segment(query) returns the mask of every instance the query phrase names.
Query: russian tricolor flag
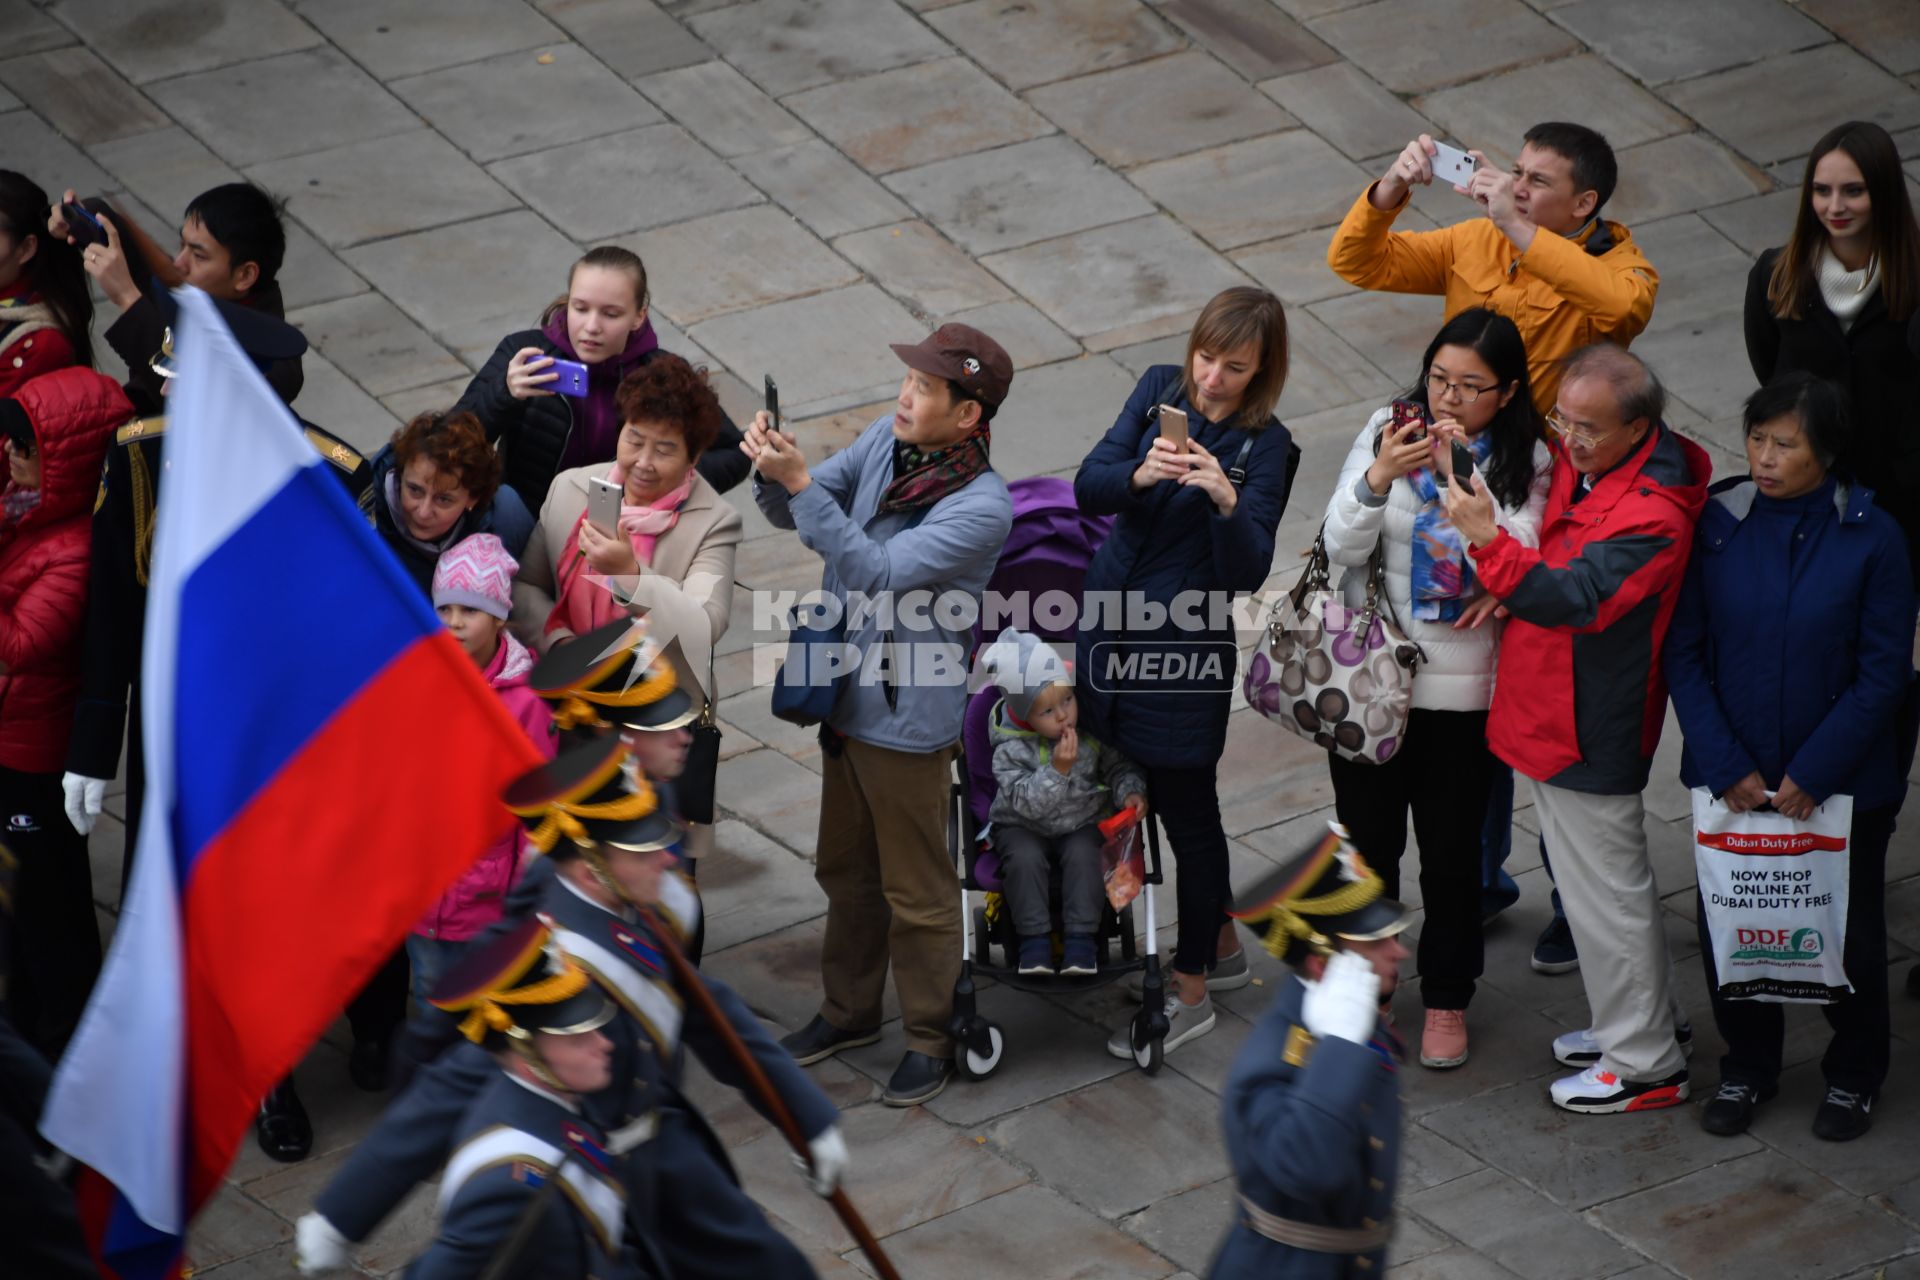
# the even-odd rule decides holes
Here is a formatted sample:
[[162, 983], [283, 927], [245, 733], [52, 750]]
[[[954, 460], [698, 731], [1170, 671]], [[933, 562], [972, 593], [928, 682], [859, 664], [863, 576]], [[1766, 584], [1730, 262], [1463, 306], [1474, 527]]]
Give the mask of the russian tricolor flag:
[[81, 1200], [107, 1273], [134, 1280], [173, 1273], [187, 1225], [216, 1190], [265, 1093], [291, 1069], [435, 899], [512, 820], [496, 799], [502, 784], [540, 761], [532, 745], [357, 510], [200, 291], [180, 292], [180, 373], [171, 391], [142, 668], [148, 791], [131, 885], [106, 966], [84, 1019], [60, 1065], [41, 1125], [47, 1138], [112, 1184]]

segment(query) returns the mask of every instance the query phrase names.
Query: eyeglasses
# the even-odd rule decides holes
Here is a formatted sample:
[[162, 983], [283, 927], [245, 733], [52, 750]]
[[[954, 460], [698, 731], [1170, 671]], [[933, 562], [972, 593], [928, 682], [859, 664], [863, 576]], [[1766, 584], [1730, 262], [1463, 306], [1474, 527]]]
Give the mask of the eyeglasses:
[[1430, 373], [1425, 380], [1430, 398], [1438, 398], [1444, 393], [1453, 393], [1463, 404], [1472, 404], [1483, 394], [1497, 390], [1495, 387], [1484, 387], [1463, 383], [1450, 382], [1440, 374]]
[[1617, 427], [1598, 431], [1571, 423], [1559, 415], [1557, 411], [1550, 411], [1544, 416], [1548, 427], [1566, 441], [1590, 449], [1596, 447], [1624, 428]]

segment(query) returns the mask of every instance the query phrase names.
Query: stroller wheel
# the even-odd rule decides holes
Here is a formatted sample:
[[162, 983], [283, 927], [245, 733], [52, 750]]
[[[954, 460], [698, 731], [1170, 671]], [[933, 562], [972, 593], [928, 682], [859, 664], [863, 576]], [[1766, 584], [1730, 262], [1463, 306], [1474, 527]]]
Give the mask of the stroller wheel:
[[1133, 1056], [1137, 1066], [1147, 1075], [1155, 1075], [1162, 1065], [1164, 1054], [1164, 1036], [1156, 1036], [1143, 1047], [1134, 1046]]
[[976, 1019], [961, 1043], [956, 1046], [955, 1065], [957, 1072], [968, 1080], [984, 1080], [998, 1068], [1004, 1055], [1004, 1034], [999, 1024], [985, 1019]]

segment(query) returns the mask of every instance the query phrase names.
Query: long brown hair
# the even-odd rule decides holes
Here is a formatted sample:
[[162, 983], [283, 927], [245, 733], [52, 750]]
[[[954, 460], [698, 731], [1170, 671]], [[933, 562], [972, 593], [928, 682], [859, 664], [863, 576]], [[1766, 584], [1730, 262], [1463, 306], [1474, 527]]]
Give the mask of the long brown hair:
[[1235, 416], [1245, 427], [1262, 427], [1272, 415], [1282, 393], [1289, 366], [1287, 323], [1282, 303], [1274, 294], [1258, 287], [1243, 286], [1222, 291], [1204, 306], [1189, 336], [1181, 382], [1189, 403], [1197, 403], [1198, 391], [1192, 372], [1195, 353], [1203, 349], [1218, 357], [1251, 344], [1259, 361]]
[[[590, 249], [569, 271], [569, 291], [573, 275], [583, 267], [603, 267], [627, 272], [633, 280], [636, 299], [636, 311], [646, 309], [650, 299], [647, 273], [641, 258], [632, 251], [617, 245], [602, 245]], [[540, 323], [542, 328], [557, 314], [567, 309], [569, 293], [563, 291], [542, 313]]]
[[1825, 156], [1838, 149], [1855, 162], [1863, 176], [1869, 194], [1873, 261], [1878, 265], [1879, 289], [1891, 319], [1904, 322], [1920, 303], [1920, 236], [1896, 146], [1886, 130], [1874, 122], [1850, 121], [1830, 130], [1812, 148], [1806, 162], [1794, 230], [1774, 266], [1766, 291], [1770, 312], [1776, 319], [1801, 318], [1807, 299], [1819, 296], [1815, 273], [1820, 251], [1827, 241], [1827, 232], [1812, 208], [1812, 187], [1816, 166]]

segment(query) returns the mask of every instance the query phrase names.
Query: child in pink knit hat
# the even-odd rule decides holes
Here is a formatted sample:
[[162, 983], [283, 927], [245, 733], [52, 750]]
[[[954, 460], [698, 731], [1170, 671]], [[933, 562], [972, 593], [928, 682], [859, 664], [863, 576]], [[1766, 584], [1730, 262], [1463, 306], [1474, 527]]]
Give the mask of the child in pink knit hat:
[[[505, 627], [511, 608], [511, 586], [519, 566], [496, 535], [480, 532], [461, 541], [440, 555], [432, 581], [432, 598], [438, 614], [532, 740], [550, 758], [556, 750], [548, 705], [528, 687], [527, 678], [535, 659]], [[524, 853], [524, 829], [518, 825], [481, 853], [463, 877], [445, 893], [406, 940], [415, 997], [420, 1003], [463, 944], [501, 917], [506, 893], [517, 877]]]

